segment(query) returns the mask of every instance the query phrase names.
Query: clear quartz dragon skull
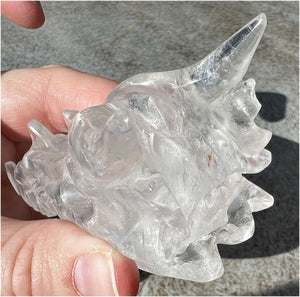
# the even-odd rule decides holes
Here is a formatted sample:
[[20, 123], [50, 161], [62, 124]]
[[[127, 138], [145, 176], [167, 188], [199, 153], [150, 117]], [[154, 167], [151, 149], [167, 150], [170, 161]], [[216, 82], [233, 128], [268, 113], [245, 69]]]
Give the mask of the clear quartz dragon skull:
[[72, 221], [96, 237], [105, 239], [125, 255], [135, 260], [139, 268], [152, 273], [203, 282], [214, 280], [223, 274], [223, 266], [216, 244], [237, 244], [250, 238], [255, 230], [252, 213], [270, 207], [273, 203], [273, 197], [244, 178], [242, 174], [260, 172], [271, 162], [271, 153], [264, 148], [271, 138], [271, 133], [256, 126], [254, 119], [261, 107], [255, 96], [255, 83], [254, 79], [242, 80], [266, 26], [266, 18], [263, 13], [254, 19], [201, 61], [189, 67], [173, 71], [141, 74], [134, 76], [123, 82], [110, 94], [105, 104], [88, 108], [80, 112], [67, 110], [62, 112], [70, 133], [54, 135], [35, 119], [28, 124], [32, 139], [32, 146], [17, 165], [11, 161], [5, 164], [11, 182], [18, 194], [34, 209], [50, 217], [55, 216]]

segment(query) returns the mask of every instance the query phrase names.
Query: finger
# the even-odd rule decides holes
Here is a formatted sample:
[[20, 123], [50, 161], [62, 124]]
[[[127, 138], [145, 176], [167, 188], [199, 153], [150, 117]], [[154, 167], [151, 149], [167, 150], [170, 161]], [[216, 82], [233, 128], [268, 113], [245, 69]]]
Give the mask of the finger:
[[42, 7], [39, 1], [1, 1], [1, 7], [2, 15], [4, 16], [14, 23], [23, 27], [33, 29], [38, 28], [43, 25], [45, 19]]
[[85, 296], [92, 295], [135, 295], [138, 289], [139, 277], [138, 270], [134, 262], [119, 253], [103, 240], [96, 239], [72, 223], [62, 220], [47, 220], [26, 222], [6, 218], [2, 218], [2, 239], [1, 272], [2, 295], [64, 295], [81, 295]]
[[24, 69], [8, 71], [2, 75], [2, 106], [1, 110], [2, 116], [2, 130], [6, 137], [15, 141], [23, 141], [29, 139], [29, 134], [27, 130], [27, 125], [30, 120], [37, 119], [51, 131], [55, 133], [67, 131], [62, 115], [62, 111], [66, 109], [81, 110], [90, 106], [97, 105], [103, 103], [108, 95], [115, 87], [117, 83], [111, 80], [88, 74], [65, 67], [61, 66], [52, 66], [50, 67], [31, 69]]

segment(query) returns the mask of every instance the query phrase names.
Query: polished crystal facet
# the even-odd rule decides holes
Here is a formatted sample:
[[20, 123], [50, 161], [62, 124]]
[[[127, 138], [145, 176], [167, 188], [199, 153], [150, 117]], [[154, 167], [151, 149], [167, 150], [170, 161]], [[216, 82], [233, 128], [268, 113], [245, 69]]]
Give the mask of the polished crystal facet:
[[135, 260], [139, 268], [154, 273], [202, 282], [213, 280], [222, 275], [224, 268], [216, 244], [237, 244], [250, 238], [255, 230], [252, 213], [269, 207], [274, 203], [271, 196], [244, 178], [242, 174], [260, 172], [271, 162], [271, 153], [264, 148], [271, 138], [271, 133], [256, 126], [253, 120], [261, 107], [255, 96], [255, 83], [254, 79], [242, 80], [263, 33], [266, 23], [266, 16], [262, 13], [201, 61], [189, 67], [167, 72], [139, 74], [121, 83], [109, 96], [105, 104], [88, 108], [80, 112], [67, 110], [63, 114], [69, 130], [68, 135], [60, 134], [54, 135], [36, 120], [30, 121], [29, 128], [33, 142], [32, 147], [17, 165], [12, 162], [6, 164], [8, 175], [17, 192], [36, 210], [50, 217], [55, 216], [72, 221], [95, 236], [106, 240], [125, 255]]

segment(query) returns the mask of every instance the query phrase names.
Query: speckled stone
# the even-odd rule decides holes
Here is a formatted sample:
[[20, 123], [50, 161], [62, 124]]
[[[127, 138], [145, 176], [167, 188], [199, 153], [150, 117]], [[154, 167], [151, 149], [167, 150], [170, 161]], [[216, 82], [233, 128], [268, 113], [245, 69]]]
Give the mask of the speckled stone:
[[293, 295], [297, 294], [298, 286], [298, 281], [294, 276], [298, 273], [296, 265], [290, 265], [298, 256], [298, 252], [295, 248], [292, 252], [274, 256], [250, 259], [224, 259], [225, 274], [219, 279], [209, 283], [201, 283], [191, 282], [183, 280], [152, 275], [141, 283], [139, 293], [139, 295], [159, 295], [161, 296], [172, 295], [176, 296], [181, 295], [194, 295], [199, 296], [214, 295], [218, 296], [223, 295], [229, 296], [234, 295], [264, 295], [268, 296], [273, 295]]
[[223, 257], [225, 272], [222, 278], [212, 282], [202, 284], [152, 275], [144, 279], [141, 283], [139, 295], [299, 295], [298, 282], [299, 260], [298, 256], [299, 238], [299, 127], [298, 106], [299, 25], [298, 2], [149, 2], [91, 2], [43, 2], [47, 23], [40, 29], [31, 31], [17, 26], [2, 18], [2, 70], [18, 68], [38, 67], [49, 64], [63, 64], [87, 72], [121, 81], [137, 73], [170, 70], [190, 65], [203, 57], [259, 13], [264, 12], [268, 19], [267, 28], [245, 78], [253, 77], [257, 82], [257, 96], [262, 104], [261, 112], [256, 121], [259, 126], [272, 131], [274, 136], [267, 148], [273, 153], [273, 161], [271, 166], [261, 173], [248, 178], [274, 196], [276, 202], [272, 208], [256, 214], [255, 219], [257, 227], [253, 238], [242, 244], [235, 246], [220, 246], [220, 252]]

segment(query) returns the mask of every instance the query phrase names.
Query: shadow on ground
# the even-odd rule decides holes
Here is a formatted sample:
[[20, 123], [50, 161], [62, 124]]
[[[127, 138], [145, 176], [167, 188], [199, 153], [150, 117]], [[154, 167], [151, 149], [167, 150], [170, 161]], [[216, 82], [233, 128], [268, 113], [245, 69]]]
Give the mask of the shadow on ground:
[[145, 271], [139, 269], [140, 281], [141, 282], [146, 279], [152, 274]]
[[[246, 178], [262, 188], [273, 196], [275, 201], [273, 207], [254, 214], [256, 229], [253, 237], [245, 242], [234, 246], [218, 245], [221, 256], [225, 258], [248, 258], [269, 256], [287, 252], [299, 246], [299, 143], [274, 135], [266, 148], [272, 152], [272, 163], [263, 172], [253, 175], [246, 175]], [[279, 121], [285, 117], [286, 104], [287, 100], [285, 96], [281, 94], [269, 92], [262, 92], [256, 94], [262, 106], [259, 114], [265, 120], [271, 122]]]
[[[294, 281], [292, 281], [284, 285], [273, 288], [275, 289], [270, 290], [266, 290], [266, 291], [261, 293], [260, 295], [265, 296], [299, 296], [299, 284]], [[251, 295], [250, 293], [249, 295]]]
[[256, 226], [254, 236], [246, 242], [232, 246], [218, 245], [221, 256], [225, 258], [248, 258], [269, 256], [287, 252], [299, 246], [299, 172], [298, 168], [299, 160], [299, 144], [281, 137], [274, 135], [266, 148], [272, 152], [273, 160], [269, 167], [259, 174], [245, 176], [251, 181], [262, 188], [269, 193], [274, 196], [274, 205], [270, 208], [258, 213], [254, 213], [255, 224]]
[[283, 95], [278, 93], [268, 92], [257, 92], [256, 94], [257, 98], [261, 104], [262, 106], [260, 111], [259, 114], [263, 119], [269, 122], [275, 122], [280, 120], [284, 118], [285, 117], [286, 109], [287, 98]]

